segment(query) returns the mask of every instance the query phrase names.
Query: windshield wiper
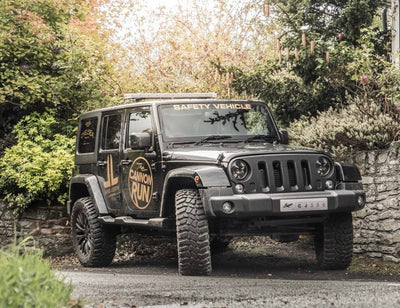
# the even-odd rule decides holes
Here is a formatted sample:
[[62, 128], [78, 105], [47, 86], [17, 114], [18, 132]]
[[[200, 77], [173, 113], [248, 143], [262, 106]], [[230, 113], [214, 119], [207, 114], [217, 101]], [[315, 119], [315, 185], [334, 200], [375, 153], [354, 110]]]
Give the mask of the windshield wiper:
[[179, 141], [177, 142], [171, 142], [169, 145], [173, 147], [176, 145], [180, 145], [191, 144], [195, 143], [195, 141]]
[[276, 136], [268, 135], [258, 134], [260, 135], [257, 135], [250, 137], [245, 140], [246, 143], [254, 141], [264, 141], [276, 140], [277, 138]]
[[222, 135], [210, 135], [196, 142], [195, 145], [198, 145], [204, 143], [208, 141], [215, 140], [221, 140], [228, 139], [232, 138], [232, 136]]

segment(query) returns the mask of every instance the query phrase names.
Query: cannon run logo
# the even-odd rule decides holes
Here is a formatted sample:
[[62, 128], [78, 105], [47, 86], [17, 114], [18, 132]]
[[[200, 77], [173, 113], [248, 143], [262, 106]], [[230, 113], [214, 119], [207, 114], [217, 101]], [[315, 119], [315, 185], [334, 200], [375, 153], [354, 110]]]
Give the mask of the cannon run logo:
[[152, 173], [151, 168], [147, 160], [141, 157], [137, 157], [134, 161], [131, 166], [129, 172], [128, 182], [130, 196], [133, 204], [140, 209], [146, 209], [151, 201], [153, 190], [153, 177]]

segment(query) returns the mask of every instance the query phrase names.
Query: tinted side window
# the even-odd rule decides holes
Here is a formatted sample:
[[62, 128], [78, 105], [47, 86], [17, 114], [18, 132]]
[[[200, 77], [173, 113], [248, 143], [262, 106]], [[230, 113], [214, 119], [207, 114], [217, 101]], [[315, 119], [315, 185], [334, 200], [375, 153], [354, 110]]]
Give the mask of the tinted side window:
[[81, 121], [81, 125], [80, 130], [78, 142], [78, 152], [81, 153], [93, 153], [95, 149], [96, 132], [97, 128], [97, 118], [89, 118]]
[[140, 109], [142, 110], [135, 111], [130, 113], [129, 118], [128, 130], [127, 147], [130, 148], [130, 140], [129, 136], [132, 134], [136, 133], [140, 133], [147, 132], [151, 133], [152, 129], [152, 123], [150, 110], [146, 110]]
[[102, 137], [101, 148], [104, 150], [118, 149], [119, 148], [121, 123], [121, 116], [119, 115], [109, 115], [111, 116], [106, 116], [103, 118], [102, 125]]

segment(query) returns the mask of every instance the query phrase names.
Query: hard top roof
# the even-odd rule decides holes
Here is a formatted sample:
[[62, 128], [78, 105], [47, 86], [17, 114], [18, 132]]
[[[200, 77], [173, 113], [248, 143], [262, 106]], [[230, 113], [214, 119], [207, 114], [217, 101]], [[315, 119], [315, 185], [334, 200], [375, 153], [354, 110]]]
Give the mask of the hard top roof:
[[[86, 118], [91, 116], [95, 116], [101, 113], [131, 108], [148, 106], [166, 104], [192, 104], [210, 102], [229, 102], [233, 103], [246, 102], [256, 102], [256, 100], [224, 99], [217, 99], [215, 95], [210, 95], [210, 98], [179, 98], [181, 97], [185, 97], [184, 95], [176, 96], [178, 94], [183, 94], [181, 93], [171, 93], [171, 97], [175, 98], [167, 98], [164, 96], [160, 96], [157, 98], [153, 99], [149, 96], [144, 98], [141, 94], [138, 102], [136, 98], [131, 96], [132, 94], [125, 96], [125, 100], [129, 100], [129, 103], [108, 107], [98, 109], [86, 112], [81, 114], [79, 118]], [[195, 97], [201, 93], [199, 93], [189, 93]], [[210, 93], [202, 93], [203, 94], [212, 94]]]

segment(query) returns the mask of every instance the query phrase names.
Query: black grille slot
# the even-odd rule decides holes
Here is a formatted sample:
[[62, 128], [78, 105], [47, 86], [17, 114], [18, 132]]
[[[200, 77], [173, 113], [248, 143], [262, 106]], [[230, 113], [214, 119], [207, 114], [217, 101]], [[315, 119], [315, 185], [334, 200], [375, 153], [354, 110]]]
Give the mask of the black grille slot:
[[309, 165], [307, 161], [303, 160], [301, 163], [302, 173], [304, 186], [306, 190], [310, 190], [312, 188], [311, 183], [311, 178], [310, 169]]
[[287, 164], [288, 170], [289, 184], [292, 190], [296, 190], [298, 189], [297, 184], [296, 172], [295, 165], [293, 161], [288, 161]]
[[260, 176], [259, 175], [260, 183], [261, 188], [268, 188], [269, 184], [268, 178], [267, 171], [266, 163], [264, 161], [260, 161], [259, 163], [258, 161], [258, 168]]
[[275, 187], [278, 189], [283, 186], [283, 179], [282, 174], [281, 163], [278, 161], [274, 161], [273, 164], [273, 170], [275, 182]]

